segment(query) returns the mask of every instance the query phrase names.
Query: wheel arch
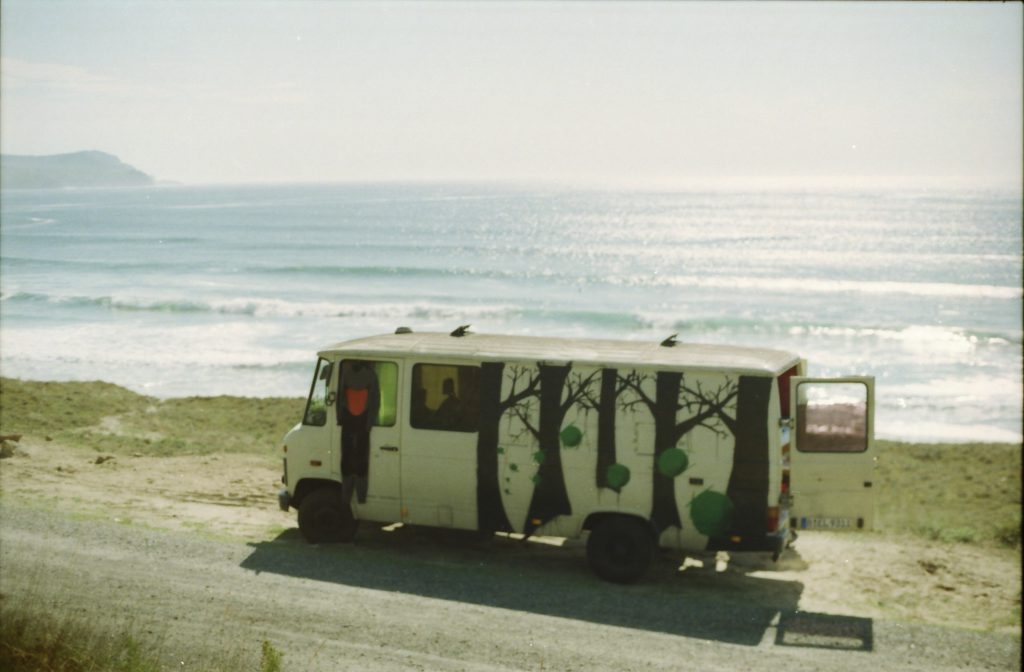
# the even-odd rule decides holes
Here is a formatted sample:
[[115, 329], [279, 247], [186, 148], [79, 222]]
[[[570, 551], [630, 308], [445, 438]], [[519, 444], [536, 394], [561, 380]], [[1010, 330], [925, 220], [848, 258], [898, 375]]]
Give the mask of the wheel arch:
[[313, 478], [304, 478], [297, 483], [290, 503], [293, 508], [297, 509], [301, 506], [302, 502], [309, 493], [322, 488], [337, 489], [340, 493], [341, 485], [339, 482], [329, 479]]
[[584, 520], [581, 529], [591, 531], [607, 519], [612, 518], [620, 518], [636, 520], [643, 524], [649, 531], [652, 539], [657, 546], [659, 535], [659, 531], [654, 521], [646, 517], [633, 512], [611, 511], [598, 511], [590, 513]]

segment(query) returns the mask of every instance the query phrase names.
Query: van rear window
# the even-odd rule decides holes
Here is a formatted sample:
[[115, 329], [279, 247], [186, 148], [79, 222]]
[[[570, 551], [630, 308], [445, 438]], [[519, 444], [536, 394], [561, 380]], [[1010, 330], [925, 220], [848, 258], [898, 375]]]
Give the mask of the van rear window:
[[866, 451], [868, 447], [868, 417], [867, 413], [868, 387], [861, 382], [821, 382], [807, 381], [797, 385], [797, 397], [796, 445], [800, 452], [853, 453]]

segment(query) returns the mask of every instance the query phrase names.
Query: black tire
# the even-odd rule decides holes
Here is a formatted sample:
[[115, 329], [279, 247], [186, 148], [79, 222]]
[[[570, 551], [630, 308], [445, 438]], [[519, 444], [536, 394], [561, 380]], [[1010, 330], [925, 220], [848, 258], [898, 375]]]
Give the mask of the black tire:
[[587, 543], [587, 553], [590, 566], [595, 573], [603, 579], [614, 583], [632, 583], [641, 578], [647, 571], [652, 561], [654, 553], [654, 541], [651, 527], [644, 521], [637, 518], [616, 515], [603, 518], [592, 530]]
[[300, 531], [309, 543], [326, 543], [349, 542], [354, 537], [358, 522], [354, 517], [349, 506], [343, 503], [339, 489], [322, 487], [306, 494], [298, 510], [298, 522]]

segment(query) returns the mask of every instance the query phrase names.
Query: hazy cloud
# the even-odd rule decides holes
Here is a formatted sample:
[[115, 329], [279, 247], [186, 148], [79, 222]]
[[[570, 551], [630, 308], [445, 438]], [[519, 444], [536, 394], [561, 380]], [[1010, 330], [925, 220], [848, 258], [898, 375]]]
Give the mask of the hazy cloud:
[[0, 75], [3, 79], [3, 87], [16, 91], [20, 89], [46, 89], [56, 92], [85, 93], [133, 93], [134, 89], [118, 79], [80, 66], [56, 63], [47, 63], [31, 62], [3, 55], [0, 59]]

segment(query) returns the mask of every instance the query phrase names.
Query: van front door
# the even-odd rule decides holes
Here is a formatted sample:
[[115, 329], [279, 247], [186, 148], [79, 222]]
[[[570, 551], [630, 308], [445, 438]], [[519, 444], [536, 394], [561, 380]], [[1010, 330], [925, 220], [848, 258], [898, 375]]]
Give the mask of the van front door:
[[873, 529], [875, 500], [874, 493], [878, 485], [875, 478], [874, 415], [874, 379], [870, 377], [852, 377], [824, 379], [793, 376], [790, 381], [790, 395], [795, 413], [790, 426], [790, 491], [793, 497], [790, 513], [791, 524], [799, 529]]
[[[401, 430], [399, 421], [399, 394], [402, 371], [397, 362], [389, 361], [345, 359], [341, 361], [338, 386], [338, 404], [347, 404], [351, 401], [366, 406], [365, 410], [376, 413], [376, 418], [369, 430], [369, 451], [368, 474], [365, 492], [365, 501], [360, 501], [360, 497], [353, 495], [352, 508], [356, 516], [361, 519], [383, 522], [400, 521], [400, 478], [399, 447], [401, 443]], [[367, 394], [379, 394], [379, 405], [368, 404], [358, 392], [365, 389]], [[351, 365], [358, 365], [359, 375], [350, 375], [356, 390], [351, 393], [347, 385], [345, 371], [353, 371], [356, 367]], [[367, 370], [374, 372], [372, 376], [362, 373]], [[346, 431], [344, 427], [339, 427], [341, 435]]]

